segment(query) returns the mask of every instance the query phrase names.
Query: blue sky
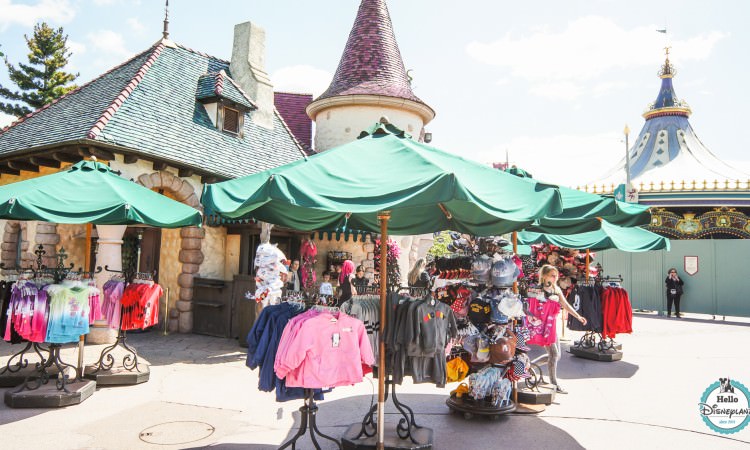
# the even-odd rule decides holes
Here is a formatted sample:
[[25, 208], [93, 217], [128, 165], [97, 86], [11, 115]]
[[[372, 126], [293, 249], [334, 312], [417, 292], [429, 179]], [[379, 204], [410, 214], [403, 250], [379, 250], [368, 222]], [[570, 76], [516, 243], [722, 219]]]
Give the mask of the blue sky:
[[[388, 5], [405, 65], [412, 70], [414, 92], [437, 111], [437, 117], [428, 127], [437, 146], [483, 162], [504, 161], [506, 149], [511, 159], [545, 181], [574, 185], [597, 178], [624, 155], [622, 128], [628, 123], [633, 141], [644, 122], [641, 113], [656, 97], [660, 84], [657, 72], [664, 59], [663, 47], [669, 43], [677, 75], [674, 82], [677, 95], [692, 106], [691, 124], [706, 146], [722, 159], [750, 167], [750, 135], [744, 131], [750, 69], [746, 51], [750, 46], [749, 1], [630, 1], [600, 0], [509, 2], [482, 0], [459, 2], [443, 0], [391, 0]], [[178, 43], [229, 60], [234, 23], [250, 20], [267, 29], [267, 69], [277, 90], [319, 93], [326, 88], [337, 65], [357, 11], [359, 0], [192, 1], [173, 0], [170, 9], [170, 37]], [[163, 0], [0, 0], [0, 44], [12, 63], [25, 59], [24, 33], [29, 33], [39, 19], [65, 28], [73, 51], [72, 68], [80, 73], [81, 84], [156, 42], [162, 36]], [[7, 84], [7, 72], [0, 69], [0, 81]], [[667, 36], [654, 30], [667, 27]], [[0, 116], [0, 125], [10, 120]]]

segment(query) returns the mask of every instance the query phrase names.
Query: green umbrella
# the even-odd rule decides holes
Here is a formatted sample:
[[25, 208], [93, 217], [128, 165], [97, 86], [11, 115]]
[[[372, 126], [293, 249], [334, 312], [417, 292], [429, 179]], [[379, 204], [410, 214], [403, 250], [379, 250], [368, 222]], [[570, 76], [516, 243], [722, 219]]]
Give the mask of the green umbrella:
[[[452, 230], [478, 235], [500, 234], [524, 228], [540, 217], [561, 213], [561, 196], [554, 186], [528, 181], [412, 140], [407, 134], [393, 126], [379, 124], [359, 136], [358, 140], [293, 163], [246, 177], [204, 187], [202, 201], [208, 213], [232, 219], [254, 217], [260, 220], [302, 230], [328, 230], [340, 228], [379, 231], [384, 242], [389, 232], [406, 235]], [[384, 430], [385, 371], [379, 371], [377, 416], [378, 430]], [[381, 334], [386, 324], [386, 283], [381, 283]], [[386, 245], [381, 247], [381, 274], [387, 273]], [[385, 367], [385, 346], [381, 340], [379, 367]], [[382, 435], [378, 436], [378, 447], [383, 444]]]
[[392, 125], [378, 125], [358, 140], [289, 164], [245, 177], [205, 186], [202, 199], [207, 215], [216, 215], [230, 219], [252, 218], [305, 231], [347, 229], [379, 231], [378, 211], [393, 211], [388, 225], [389, 232], [405, 235], [427, 233], [443, 230], [453, 230], [482, 236], [500, 234], [524, 228], [540, 217], [561, 213], [560, 196], [555, 186], [522, 179], [413, 140]]
[[[550, 234], [574, 234], [597, 230], [601, 227], [601, 222], [596, 219], [601, 218], [613, 224], [624, 226], [633, 226], [646, 225], [650, 223], [651, 217], [648, 206], [628, 203], [617, 201], [615, 199], [565, 187], [558, 187], [562, 197], [563, 209], [561, 213], [543, 218], [524, 230]], [[527, 172], [514, 166], [505, 171], [525, 179], [530, 179], [531, 175]]]
[[94, 161], [82, 161], [69, 168], [56, 173], [10, 184], [0, 187], [0, 219], [38, 220], [56, 223], [78, 224], [85, 223], [108, 225], [145, 224], [165, 228], [174, 228], [194, 225], [199, 226], [202, 222], [201, 213], [190, 206], [177, 202], [117, 175], [107, 165]]
[[575, 249], [588, 249], [595, 251], [609, 249], [618, 249], [629, 252], [638, 252], [665, 249], [670, 250], [670, 241], [666, 238], [638, 227], [623, 227], [611, 224], [603, 220], [599, 230], [577, 234], [563, 235], [555, 235], [524, 231], [518, 233], [518, 243], [528, 245], [540, 243], [546, 243], [556, 245], [560, 247]]

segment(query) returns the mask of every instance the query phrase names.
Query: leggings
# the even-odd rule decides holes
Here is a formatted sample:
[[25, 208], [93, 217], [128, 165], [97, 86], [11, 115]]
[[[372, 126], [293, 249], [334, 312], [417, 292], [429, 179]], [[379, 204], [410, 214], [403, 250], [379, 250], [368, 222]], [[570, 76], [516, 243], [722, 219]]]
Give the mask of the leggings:
[[673, 295], [669, 294], [667, 295], [668, 305], [668, 314], [670, 314], [671, 316], [673, 302], [674, 303], [675, 311], [676, 314], [680, 314], [680, 295]]
[[[550, 381], [553, 385], [557, 385], [557, 378], [556, 373], [557, 363], [560, 359], [561, 356], [560, 351], [560, 347], [559, 338], [557, 338], [555, 342], [552, 344], [544, 346], [544, 347], [547, 352], [547, 356], [546, 360], [548, 368], [549, 373]], [[543, 359], [539, 361], [539, 364], [543, 364], [545, 360]]]

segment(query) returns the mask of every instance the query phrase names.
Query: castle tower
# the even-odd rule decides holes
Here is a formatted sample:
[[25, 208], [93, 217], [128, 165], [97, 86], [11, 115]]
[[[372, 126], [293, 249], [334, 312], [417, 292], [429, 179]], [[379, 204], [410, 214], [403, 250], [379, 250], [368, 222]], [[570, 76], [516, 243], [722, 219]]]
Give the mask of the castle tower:
[[337, 70], [328, 89], [307, 107], [307, 114], [316, 123], [315, 148], [318, 152], [355, 140], [362, 130], [367, 129], [385, 115], [393, 124], [421, 140], [424, 134], [424, 126], [434, 118], [436, 112], [413, 93], [395, 37], [390, 17], [385, 0], [362, 0]]

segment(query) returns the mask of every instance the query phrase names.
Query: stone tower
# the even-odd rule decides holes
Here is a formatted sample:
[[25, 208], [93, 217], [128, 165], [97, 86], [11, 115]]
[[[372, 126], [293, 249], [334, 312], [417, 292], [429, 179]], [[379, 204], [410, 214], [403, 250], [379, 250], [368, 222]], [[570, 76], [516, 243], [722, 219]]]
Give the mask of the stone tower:
[[413, 93], [396, 40], [385, 0], [362, 0], [337, 70], [328, 89], [307, 107], [307, 114], [316, 123], [315, 149], [319, 152], [353, 141], [361, 131], [367, 129], [385, 115], [392, 123], [420, 140], [424, 135], [424, 126], [435, 117], [435, 112]]

